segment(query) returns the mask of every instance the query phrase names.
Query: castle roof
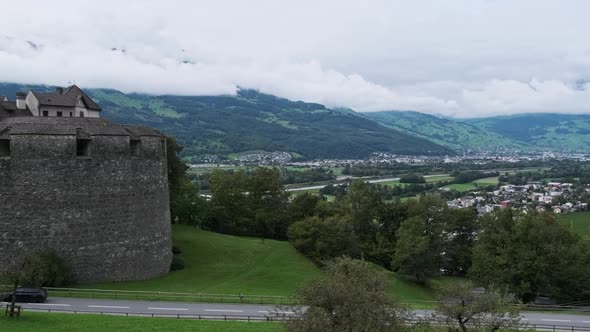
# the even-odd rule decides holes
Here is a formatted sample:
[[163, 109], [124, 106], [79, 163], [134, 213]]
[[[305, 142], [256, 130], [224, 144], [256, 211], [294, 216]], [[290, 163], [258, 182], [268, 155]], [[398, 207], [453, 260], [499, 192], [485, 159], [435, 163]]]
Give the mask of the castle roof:
[[132, 137], [149, 136], [164, 136], [158, 131], [147, 127], [139, 126], [133, 126], [113, 124], [105, 119], [96, 118], [38, 117], [26, 116], [20, 117], [0, 118], [0, 133], [15, 135], [69, 135], [76, 136], [81, 130], [85, 135], [92, 136], [128, 136]]
[[40, 106], [75, 107], [78, 103], [81, 100], [88, 109], [97, 111], [101, 111], [101, 108], [84, 92], [76, 85], [73, 85], [65, 89], [59, 88], [54, 93], [44, 93], [31, 91], [38, 101]]
[[2, 101], [2, 99], [0, 99], [0, 121], [7, 118], [20, 117], [27, 117], [32, 116], [32, 113], [27, 109], [18, 109], [15, 102], [6, 101]]

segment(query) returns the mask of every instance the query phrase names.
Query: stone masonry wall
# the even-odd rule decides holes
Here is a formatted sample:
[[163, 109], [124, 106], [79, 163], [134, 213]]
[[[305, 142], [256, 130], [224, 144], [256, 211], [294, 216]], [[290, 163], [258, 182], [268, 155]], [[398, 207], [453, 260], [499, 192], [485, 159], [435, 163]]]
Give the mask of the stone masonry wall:
[[171, 237], [165, 149], [161, 136], [141, 136], [141, 156], [130, 156], [130, 136], [92, 136], [88, 158], [76, 156], [76, 135], [47, 135], [27, 134], [10, 136], [11, 153], [9, 158], [0, 158], [0, 271], [4, 265], [2, 260], [25, 249], [29, 251], [53, 248], [71, 265], [78, 280], [83, 282], [137, 280], [161, 276], [168, 272], [171, 259]]

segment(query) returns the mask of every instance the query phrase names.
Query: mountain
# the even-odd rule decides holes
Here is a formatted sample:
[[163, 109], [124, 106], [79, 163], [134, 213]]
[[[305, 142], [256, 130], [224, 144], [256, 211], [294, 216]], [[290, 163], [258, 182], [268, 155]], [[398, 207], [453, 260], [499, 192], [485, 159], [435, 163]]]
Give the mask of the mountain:
[[519, 115], [506, 116], [478, 119], [473, 119], [463, 120], [468, 124], [475, 125], [485, 131], [492, 132], [505, 137], [538, 147], [539, 149], [548, 150], [570, 152], [590, 152], [590, 115], [554, 114], [517, 114]]
[[[454, 154], [453, 150], [424, 139], [384, 126], [349, 109], [329, 109], [322, 105], [284, 99], [250, 90], [241, 90], [234, 96], [156, 96], [141, 94], [125, 94], [116, 90], [100, 89], [84, 89], [103, 109], [102, 116], [117, 123], [136, 124], [154, 127], [176, 138], [185, 148], [183, 152], [185, 156], [224, 155], [248, 151], [285, 151], [301, 158], [335, 158], [339, 159], [364, 158], [375, 152], [387, 152], [401, 154], [426, 154], [437, 155]], [[30, 90], [43, 91], [53, 88], [45, 86], [24, 86], [13, 84], [0, 84], [0, 95], [14, 96], [17, 91]]]
[[489, 130], [468, 122], [462, 122], [447, 118], [443, 118], [417, 112], [409, 111], [384, 111], [382, 112], [373, 112], [363, 113], [364, 116], [379, 122], [387, 126], [415, 136], [421, 137], [460, 152], [465, 151], [500, 151], [529, 150], [536, 149], [533, 142], [524, 142], [514, 138]]

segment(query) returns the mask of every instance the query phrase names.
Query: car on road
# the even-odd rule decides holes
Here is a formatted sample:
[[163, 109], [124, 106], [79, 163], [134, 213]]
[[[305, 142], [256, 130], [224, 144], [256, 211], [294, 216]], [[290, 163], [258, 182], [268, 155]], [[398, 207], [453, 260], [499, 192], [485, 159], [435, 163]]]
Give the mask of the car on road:
[[41, 303], [45, 301], [47, 297], [47, 291], [43, 288], [30, 288], [18, 287], [15, 292], [11, 291], [5, 292], [0, 295], [0, 301], [7, 302], [11, 302], [14, 294], [16, 297], [16, 302], [32, 302]]

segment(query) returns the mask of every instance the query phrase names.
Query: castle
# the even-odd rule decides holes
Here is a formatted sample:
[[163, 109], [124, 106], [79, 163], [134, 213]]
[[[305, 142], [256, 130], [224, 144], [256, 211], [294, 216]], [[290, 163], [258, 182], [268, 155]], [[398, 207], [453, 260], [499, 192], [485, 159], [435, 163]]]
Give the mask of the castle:
[[5, 268], [7, 259], [24, 251], [28, 252], [53, 248], [70, 264], [78, 281], [84, 282], [138, 280], [161, 276], [168, 272], [172, 256], [165, 137], [156, 130], [144, 127], [113, 124], [100, 118], [101, 108], [83, 91], [74, 85], [65, 89], [57, 88], [55, 92], [47, 93], [34, 92], [18, 93], [14, 102], [0, 95], [0, 271]]

